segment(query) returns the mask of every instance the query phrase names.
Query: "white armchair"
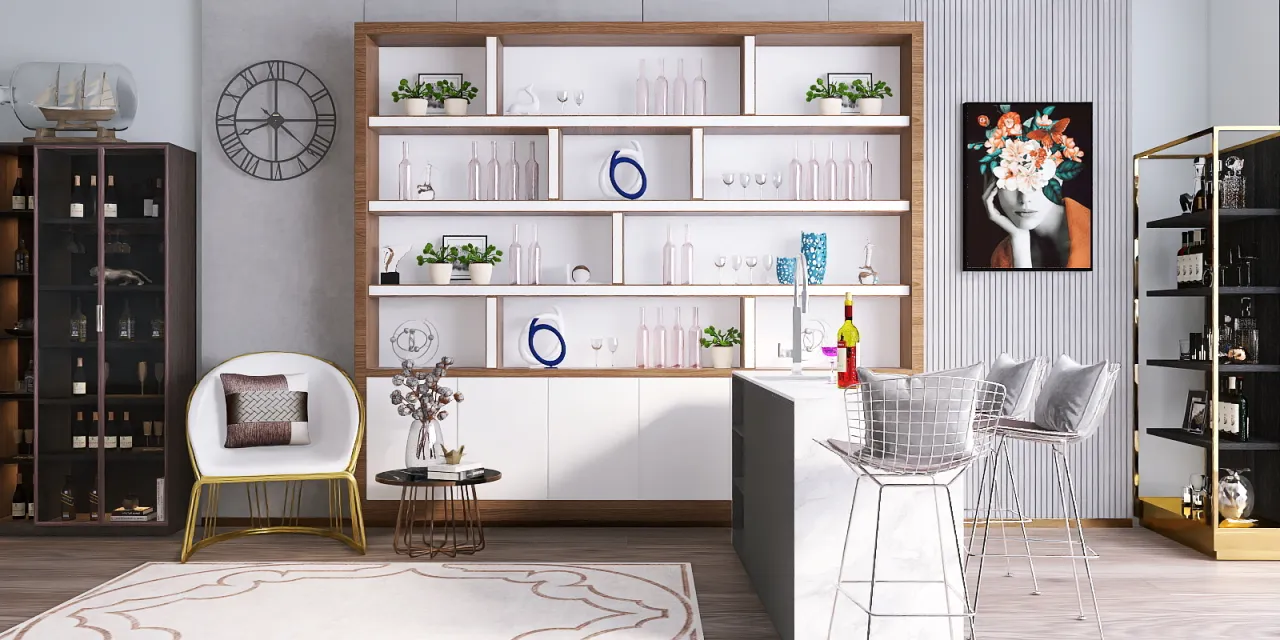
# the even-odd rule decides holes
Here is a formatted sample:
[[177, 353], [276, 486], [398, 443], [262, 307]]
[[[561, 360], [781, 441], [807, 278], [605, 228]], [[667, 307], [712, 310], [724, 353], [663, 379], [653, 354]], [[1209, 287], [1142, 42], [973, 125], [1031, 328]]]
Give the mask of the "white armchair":
[[[363, 554], [366, 543], [358, 486], [353, 473], [365, 425], [364, 405], [350, 378], [332, 363], [304, 354], [284, 352], [263, 352], [240, 356], [224, 362], [207, 373], [190, 395], [187, 412], [187, 436], [196, 478], [191, 497], [181, 557], [185, 563], [196, 550], [222, 540], [249, 535], [272, 533], [306, 533], [338, 539]], [[221, 373], [260, 375], [305, 373], [307, 378], [310, 445], [226, 448], [226, 402], [220, 377]], [[216, 527], [221, 484], [245, 484], [250, 510], [250, 528], [217, 534]], [[303, 482], [309, 480], [327, 481], [329, 496], [329, 527], [299, 526]], [[267, 496], [266, 482], [285, 482], [284, 503], [279, 515], [273, 519]], [[202, 536], [196, 540], [201, 494], [206, 497]], [[343, 520], [343, 485], [347, 486], [346, 497], [350, 514], [350, 535]]]

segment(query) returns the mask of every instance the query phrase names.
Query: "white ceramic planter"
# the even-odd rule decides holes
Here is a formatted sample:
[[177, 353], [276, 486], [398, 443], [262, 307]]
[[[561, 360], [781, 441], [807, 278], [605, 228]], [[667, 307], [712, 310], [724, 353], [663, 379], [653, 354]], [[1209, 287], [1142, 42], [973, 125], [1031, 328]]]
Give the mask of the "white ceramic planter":
[[446, 285], [450, 283], [452, 272], [452, 263], [431, 263], [427, 265], [430, 283], [434, 285]]
[[879, 98], [860, 98], [856, 100], [856, 104], [861, 115], [881, 115], [883, 107], [883, 99]]
[[732, 367], [734, 347], [715, 346], [709, 348], [711, 355], [712, 367], [716, 369], [728, 369]]
[[428, 100], [419, 98], [409, 98], [403, 100], [405, 112], [407, 116], [422, 116], [426, 115], [428, 107]]
[[450, 116], [465, 116], [467, 111], [468, 101], [461, 98], [448, 98], [444, 100], [444, 107], [445, 115]]
[[468, 270], [473, 284], [482, 285], [489, 285], [492, 277], [494, 265], [490, 263], [473, 263], [468, 266]]
[[835, 97], [837, 98], [823, 98], [819, 99], [819, 115], [839, 115], [841, 112], [842, 102], [841, 98]]

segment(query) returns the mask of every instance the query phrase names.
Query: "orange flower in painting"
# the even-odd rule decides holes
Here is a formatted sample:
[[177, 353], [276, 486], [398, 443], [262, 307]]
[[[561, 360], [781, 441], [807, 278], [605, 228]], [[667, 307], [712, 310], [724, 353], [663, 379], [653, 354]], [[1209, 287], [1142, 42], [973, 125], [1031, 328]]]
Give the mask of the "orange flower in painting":
[[1074, 161], [1079, 162], [1083, 159], [1084, 151], [1075, 145], [1074, 139], [1067, 137], [1064, 142], [1064, 147], [1061, 154], [1066, 158]]
[[1033, 140], [1040, 142], [1043, 146], [1051, 146], [1055, 144], [1065, 144], [1063, 140], [1068, 139], [1064, 132], [1070, 121], [1070, 118], [1063, 118], [1054, 123], [1051, 128], [1047, 130], [1037, 129], [1027, 133], [1027, 138]]
[[1041, 147], [1030, 151], [1029, 156], [1033, 161], [1035, 169], [1041, 168], [1044, 162], [1049, 156], [1047, 151]]
[[978, 116], [977, 121], [980, 126], [985, 127], [989, 126], [990, 120], [987, 115], [983, 114]]
[[996, 133], [986, 140], [985, 146], [988, 153], [1002, 149], [1005, 145], [1005, 140], [1003, 136], [998, 133]]
[[1063, 155], [1061, 151], [1055, 151], [1051, 157], [1055, 165], [1061, 165], [1063, 160]]
[[998, 121], [997, 127], [1007, 135], [1020, 135], [1022, 132], [1022, 123], [1019, 113], [1011, 111], [1003, 114]]

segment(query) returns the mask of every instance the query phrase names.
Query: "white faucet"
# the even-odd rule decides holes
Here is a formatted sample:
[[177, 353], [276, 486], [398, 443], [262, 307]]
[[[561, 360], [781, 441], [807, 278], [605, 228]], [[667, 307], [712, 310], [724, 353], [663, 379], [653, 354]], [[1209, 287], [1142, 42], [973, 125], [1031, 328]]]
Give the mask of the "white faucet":
[[791, 356], [791, 375], [796, 376], [802, 375], [802, 363], [804, 351], [803, 342], [804, 327], [808, 304], [807, 266], [803, 254], [797, 256], [795, 277], [793, 283], [792, 334], [792, 346], [790, 350], [785, 350], [782, 344], [778, 345], [779, 357]]

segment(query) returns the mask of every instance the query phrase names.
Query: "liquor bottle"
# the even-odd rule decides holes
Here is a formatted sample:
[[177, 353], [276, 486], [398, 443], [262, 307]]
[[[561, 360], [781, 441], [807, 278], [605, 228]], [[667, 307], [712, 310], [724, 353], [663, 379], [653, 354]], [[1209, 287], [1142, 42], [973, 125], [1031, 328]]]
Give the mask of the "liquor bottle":
[[703, 76], [703, 59], [699, 58], [699, 72], [692, 83], [691, 106], [690, 115], [706, 115], [707, 86], [706, 81]]
[[17, 485], [12, 496], [11, 505], [11, 518], [16, 521], [27, 518], [27, 510], [28, 500], [26, 495], [21, 472], [18, 472]]
[[635, 84], [635, 115], [647, 115], [648, 111], [649, 89], [649, 84], [646, 75], [645, 62], [642, 58], [639, 62], [639, 74]]
[[25, 244], [25, 238], [19, 238], [19, 244], [14, 253], [14, 268], [16, 274], [31, 274], [31, 262], [30, 253]]
[[85, 425], [86, 443], [88, 449], [95, 450], [99, 448], [100, 442], [98, 429], [99, 421], [99, 415], [97, 411], [92, 412], [92, 418], [91, 422]]
[[667, 335], [667, 331], [663, 319], [662, 307], [659, 307], [657, 311], [657, 323], [655, 327], [654, 344], [655, 342], [654, 357], [652, 363], [653, 368], [665, 368], [668, 350]]
[[542, 284], [541, 279], [541, 248], [538, 239], [538, 225], [533, 223], [533, 242], [530, 248], [529, 282], [534, 285], [538, 285]]
[[648, 112], [652, 115], [667, 115], [668, 89], [668, 82], [665, 76], [665, 59], [660, 58], [660, 73], [656, 79], [654, 85], [653, 98]]
[[25, 492], [27, 501], [26, 516], [27, 520], [34, 520], [36, 516], [35, 503], [35, 493], [34, 486], [29, 483], [26, 488]]
[[648, 368], [649, 358], [649, 332], [645, 320], [645, 310], [643, 306], [640, 309], [640, 324], [637, 330], [636, 349], [636, 367], [640, 369]]
[[513, 241], [508, 250], [506, 258], [512, 272], [512, 285], [525, 285], [523, 255], [523, 248], [519, 241], [519, 224], [514, 225]]
[[29, 394], [34, 393], [35, 380], [33, 359], [29, 359], [28, 365], [24, 373], [23, 380], [23, 392]]
[[467, 163], [468, 197], [469, 200], [477, 201], [482, 199], [481, 174], [481, 167], [478, 158], [478, 143], [473, 141], [472, 144], [472, 157]]
[[540, 166], [536, 159], [536, 151], [534, 141], [529, 141], [529, 159], [526, 161], [524, 169], [525, 173], [526, 195], [525, 199], [529, 201], [537, 201], [540, 197], [539, 191], [540, 187]]
[[104, 192], [104, 205], [103, 218], [113, 218], [118, 217], [118, 203], [114, 179], [114, 175], [108, 174], [107, 179], [107, 183]]
[[69, 337], [72, 342], [86, 342], [87, 338], [87, 318], [81, 309], [81, 301], [77, 297], [75, 305], [75, 309], [70, 320], [70, 328]]
[[681, 324], [681, 307], [676, 307], [675, 323], [672, 329], [672, 346], [670, 362], [672, 368], [684, 368], [687, 353], [686, 342], [686, 336], [683, 328]]
[[12, 190], [11, 209], [14, 211], [19, 211], [27, 209], [27, 192], [24, 183], [21, 169], [17, 169], [17, 176]]
[[76, 519], [77, 515], [74, 492], [71, 479], [71, 474], [65, 476], [64, 486], [61, 491], [60, 495], [61, 509], [61, 519], [64, 521], [72, 521]]
[[72, 395], [83, 395], [87, 394], [87, 380], [83, 365], [83, 357], [77, 357], [75, 367], [72, 374]]
[[88, 429], [84, 421], [84, 412], [79, 410], [76, 414], [76, 419], [72, 426], [72, 449], [86, 449], [88, 440], [87, 433]]
[[156, 300], [156, 309], [150, 321], [150, 338], [154, 340], [163, 340], [165, 329], [164, 309], [159, 299]]
[[798, 147], [799, 143], [795, 142], [793, 150], [793, 157], [788, 166], [788, 175], [791, 185], [789, 194], [792, 200], [799, 200], [803, 199], [803, 167], [798, 158], [799, 154]]
[[520, 182], [520, 166], [517, 161], [516, 152], [516, 142], [512, 141], [510, 145], [510, 160], [507, 166], [507, 175], [505, 176], [504, 185], [505, 190], [504, 199], [513, 201], [521, 199]]
[[96, 207], [97, 203], [98, 185], [95, 173], [89, 176], [88, 196], [85, 205], [86, 217], [95, 217], [97, 213]]
[[822, 199], [830, 201], [837, 199], [839, 174], [837, 164], [834, 158], [834, 141], [829, 141], [828, 158], [823, 166], [822, 191]]
[[1253, 314], [1253, 298], [1243, 296], [1240, 300], [1240, 315], [1235, 320], [1234, 334], [1237, 346], [1243, 351], [1244, 363], [1259, 363], [1259, 334], [1257, 318]]
[[1189, 240], [1187, 250], [1183, 257], [1183, 263], [1182, 276], [1178, 282], [1178, 288], [1184, 288], [1193, 286], [1193, 282], [1198, 281], [1199, 275], [1197, 268], [1199, 264], [1201, 248], [1199, 244], [1200, 230], [1189, 232]]
[[837, 332], [838, 361], [840, 368], [837, 377], [837, 385], [841, 388], [848, 388], [860, 383], [857, 371], [857, 345], [860, 340], [860, 333], [852, 321], [853, 309], [852, 294], [847, 292], [844, 304], [844, 310], [845, 320]]
[[115, 412], [107, 412], [107, 421], [105, 427], [103, 442], [103, 449], [115, 449], [119, 447], [117, 426], [115, 420]]
[[701, 357], [700, 342], [702, 331], [699, 318], [699, 307], [693, 307], [693, 323], [688, 330], [688, 335], [687, 346], [689, 350], [688, 357], [688, 367], [696, 369], [701, 369], [700, 359]]
[[1190, 237], [1190, 232], [1181, 232], [1181, 245], [1176, 254], [1175, 269], [1176, 274], [1175, 281], [1178, 288], [1182, 287], [1185, 280], [1186, 262], [1186, 257], [1189, 251]]
[[1210, 244], [1210, 240], [1207, 233], [1202, 235], [1202, 245], [1200, 254], [1200, 279], [1192, 285], [1202, 287], [1212, 287], [1214, 276], [1213, 250]]
[[483, 199], [488, 200], [499, 200], [500, 164], [497, 158], [497, 141], [491, 141], [491, 160], [487, 163], [484, 178], [484, 192]]
[[96, 487], [95, 487], [90, 490], [88, 498], [89, 502], [89, 519], [92, 521], [99, 521], [99, 507], [100, 503], [98, 491]]
[[816, 142], [811, 141], [811, 156], [805, 167], [805, 192], [804, 199], [809, 200], [815, 200], [819, 199], [820, 189], [820, 168], [819, 163], [816, 158]]
[[680, 284], [689, 285], [693, 285], [694, 255], [694, 248], [690, 238], [690, 224], [685, 224], [685, 241], [681, 248], [680, 276], [679, 280]]
[[662, 284], [667, 285], [675, 284], [676, 280], [677, 260], [677, 252], [672, 237], [672, 229], [670, 224], [667, 225], [667, 238], [662, 250]]
[[1229, 379], [1229, 388], [1234, 388], [1233, 400], [1236, 407], [1236, 429], [1235, 434], [1238, 440], [1245, 442], [1250, 441], [1250, 427], [1248, 401], [1243, 390], [1243, 381], [1234, 376]]
[[85, 217], [89, 195], [81, 182], [81, 177], [77, 175], [73, 177], [73, 190], [69, 216], [72, 218], [81, 218]]
[[677, 75], [673, 85], [672, 98], [672, 109], [668, 112], [674, 115], [685, 115], [687, 112], [687, 83], [684, 77], [683, 66], [683, 58], [678, 58]]
[[135, 334], [135, 320], [129, 308], [127, 299], [124, 304], [124, 309], [118, 321], [117, 328], [117, 339], [125, 341], [133, 341]]
[[118, 447], [122, 450], [132, 450], [134, 446], [134, 429], [130, 421], [130, 414], [126, 410], [123, 414], [121, 423], [118, 426]]

